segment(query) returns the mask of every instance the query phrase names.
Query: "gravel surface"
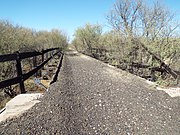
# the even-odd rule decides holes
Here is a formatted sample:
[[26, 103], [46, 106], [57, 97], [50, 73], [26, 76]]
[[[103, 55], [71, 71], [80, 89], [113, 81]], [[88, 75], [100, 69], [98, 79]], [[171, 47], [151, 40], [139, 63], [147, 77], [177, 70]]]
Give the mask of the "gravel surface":
[[180, 135], [179, 101], [179, 97], [172, 98], [162, 91], [158, 91], [148, 85], [144, 80], [118, 69], [110, 67], [108, 65], [83, 55], [71, 52], [69, 52], [64, 58], [62, 68], [60, 72], [59, 79], [57, 83], [52, 84], [48, 92], [44, 96], [39, 103], [22, 115], [22, 116], [0, 123], [0, 130], [1, 134], [6, 134], [11, 135], [20, 134], [24, 135], [28, 134], [47, 135], [53, 134], [68, 135], [144, 135]]

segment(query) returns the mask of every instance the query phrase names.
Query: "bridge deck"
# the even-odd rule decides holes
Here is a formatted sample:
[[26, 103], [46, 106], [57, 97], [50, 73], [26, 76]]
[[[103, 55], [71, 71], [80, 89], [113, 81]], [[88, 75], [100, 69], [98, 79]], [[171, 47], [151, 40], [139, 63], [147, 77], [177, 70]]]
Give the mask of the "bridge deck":
[[41, 100], [41, 102], [37, 104], [27, 112], [21, 116], [7, 121], [0, 124], [0, 128], [1, 134], [51, 134], [74, 135], [89, 135], [87, 134], [96, 135], [118, 135], [125, 134], [129, 135], [136, 134], [138, 135], [143, 134], [149, 135], [162, 134], [172, 134], [174, 135], [179, 134], [180, 130], [178, 121], [179, 121], [178, 115], [179, 111], [179, 97], [172, 98], [162, 91], [157, 91], [148, 85], [144, 80], [120, 70], [109, 66], [91, 58], [70, 51], [64, 58], [63, 63], [58, 82], [52, 84], [49, 90]]

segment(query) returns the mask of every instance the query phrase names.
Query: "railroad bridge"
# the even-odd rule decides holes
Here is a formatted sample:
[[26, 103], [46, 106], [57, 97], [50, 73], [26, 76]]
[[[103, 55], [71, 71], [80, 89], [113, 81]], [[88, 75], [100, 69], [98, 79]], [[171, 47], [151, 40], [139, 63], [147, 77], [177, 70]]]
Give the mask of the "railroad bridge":
[[48, 91], [44, 93], [43, 97], [39, 99], [41, 101], [19, 116], [0, 123], [0, 130], [1, 134], [39, 134], [82, 135], [143, 135], [141, 134], [150, 135], [155, 135], [159, 134], [168, 135], [177, 135], [180, 133], [179, 124], [179, 101], [180, 97], [172, 97], [163, 91], [156, 90], [153, 85], [150, 85], [146, 80], [126, 72], [103, 63], [90, 57], [78, 53], [73, 51], [69, 51], [64, 56], [59, 74], [57, 77], [57, 81], [50, 86]]

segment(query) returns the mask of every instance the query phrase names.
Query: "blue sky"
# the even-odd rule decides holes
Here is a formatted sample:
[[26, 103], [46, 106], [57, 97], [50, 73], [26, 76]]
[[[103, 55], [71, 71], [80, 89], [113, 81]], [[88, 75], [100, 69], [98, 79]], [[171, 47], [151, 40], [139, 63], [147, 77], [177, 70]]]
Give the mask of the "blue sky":
[[[50, 30], [53, 28], [57, 28], [62, 30], [66, 32], [71, 37], [72, 37], [74, 30], [78, 27], [82, 26], [89, 22], [93, 24], [96, 23], [103, 24], [101, 25], [106, 26], [107, 22], [106, 19], [106, 15], [109, 11], [112, 8], [113, 4], [116, 0], [0, 0], [0, 19], [3, 19], [8, 20], [14, 24], [18, 24], [20, 25], [38, 30]], [[180, 19], [180, 10], [180, 0], [160, 0], [158, 1], [163, 1], [164, 4], [168, 6], [170, 10], [176, 11]]]

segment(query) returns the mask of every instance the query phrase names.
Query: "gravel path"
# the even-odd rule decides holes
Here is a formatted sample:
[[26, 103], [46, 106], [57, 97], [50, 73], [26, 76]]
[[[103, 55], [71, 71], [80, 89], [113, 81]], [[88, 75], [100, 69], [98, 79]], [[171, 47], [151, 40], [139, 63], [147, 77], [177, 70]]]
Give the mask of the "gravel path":
[[70, 52], [64, 57], [63, 63], [58, 82], [53, 84], [52, 85], [49, 90], [41, 100], [41, 102], [37, 104], [27, 112], [20, 117], [9, 120], [0, 124], [0, 130], [1, 134], [13, 135], [18, 134], [24, 135], [28, 134], [47, 135], [53, 134], [68, 135], [144, 135], [179, 135], [180, 133], [179, 104], [179, 97], [172, 98], [162, 91], [155, 90], [151, 87], [142, 79], [115, 68], [110, 67], [103, 63], [86, 56]]

